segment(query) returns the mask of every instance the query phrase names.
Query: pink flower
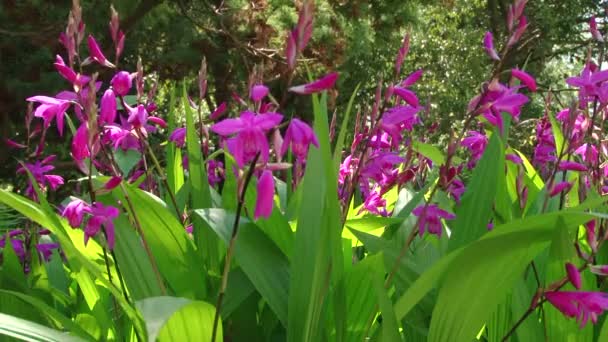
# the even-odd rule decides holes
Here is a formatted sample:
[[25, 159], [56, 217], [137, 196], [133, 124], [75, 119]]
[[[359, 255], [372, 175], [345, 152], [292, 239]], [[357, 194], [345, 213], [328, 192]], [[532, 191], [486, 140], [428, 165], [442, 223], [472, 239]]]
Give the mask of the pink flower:
[[274, 180], [272, 174], [269, 170], [264, 170], [258, 181], [257, 186], [257, 197], [255, 210], [254, 214], [254, 218], [257, 219], [260, 217], [268, 218], [271, 215], [273, 207], [274, 189]]
[[359, 212], [360, 214], [364, 209], [371, 213], [382, 216], [388, 216], [388, 213], [386, 209], [386, 200], [376, 191], [372, 191], [365, 199], [363, 206]]
[[551, 189], [550, 194], [551, 197], [555, 196], [563, 192], [564, 190], [566, 193], [571, 189], [572, 185], [572, 184], [566, 181], [565, 181], [557, 183], [557, 184]]
[[112, 206], [104, 206], [102, 203], [96, 202], [90, 208], [91, 217], [88, 219], [86, 227], [84, 231], [85, 235], [84, 241], [86, 246], [89, 239], [97, 234], [101, 230], [102, 226], [106, 229], [105, 230], [109, 249], [113, 249], [115, 242], [113, 219], [117, 217], [120, 213], [118, 209]]
[[132, 124], [135, 128], [142, 127], [142, 126], [147, 123], [148, 119], [148, 113], [144, 105], [140, 104], [137, 107], [133, 108], [128, 108], [129, 112], [128, 123]]
[[90, 77], [82, 75], [76, 73], [73, 69], [66, 65], [64, 61], [60, 55], [56, 55], [56, 59], [54, 65], [56, 69], [60, 75], [71, 83], [77, 88], [81, 88], [87, 85], [90, 81]]
[[79, 199], [73, 199], [64, 209], [61, 215], [67, 219], [71, 227], [75, 228], [79, 227], [82, 223], [83, 218], [85, 213], [90, 212], [90, 206], [85, 202]]
[[409, 87], [414, 84], [421, 78], [423, 74], [423, 70], [421, 69], [419, 69], [409, 75], [401, 84], [401, 87]]
[[508, 160], [514, 163], [515, 164], [520, 165], [524, 162], [523, 161], [518, 155], [514, 154], [506, 154], [505, 156], [506, 160]]
[[591, 65], [587, 64], [583, 69], [580, 76], [576, 77], [570, 77], [566, 79], [566, 83], [571, 86], [581, 88], [581, 90], [584, 90], [584, 94], [593, 95], [596, 93], [597, 88], [598, 84], [607, 80], [608, 80], [608, 70], [596, 71], [592, 71]]
[[244, 111], [238, 119], [226, 119], [213, 125], [210, 129], [217, 134], [226, 137], [236, 134], [236, 137], [227, 140], [228, 148], [235, 158], [239, 167], [242, 167], [248, 162], [255, 158], [259, 152], [261, 156], [260, 160], [264, 163], [268, 162], [269, 154], [269, 149], [266, 132], [280, 123], [283, 115], [276, 113], [255, 114], [249, 111]]
[[298, 160], [302, 161], [305, 160], [308, 153], [309, 145], [312, 144], [318, 148], [319, 144], [314, 131], [304, 122], [294, 117], [291, 121], [287, 129], [283, 143], [281, 145], [280, 155], [283, 156], [286, 152], [288, 147], [291, 145], [292, 152]]
[[289, 91], [294, 92], [298, 94], [305, 95], [319, 92], [333, 87], [338, 78], [338, 72], [334, 72], [327, 75], [322, 78], [307, 84], [295, 86], [290, 88], [289, 87]]
[[593, 38], [600, 42], [604, 42], [603, 36], [602, 35], [599, 31], [597, 27], [597, 24], [595, 16], [592, 16], [590, 19], [589, 23], [590, 29], [590, 33], [592, 34]]
[[468, 131], [466, 137], [461, 141], [461, 145], [467, 148], [471, 153], [471, 160], [468, 166], [469, 168], [473, 168], [476, 163], [482, 156], [485, 150], [488, 140], [487, 136], [479, 132], [475, 131]]
[[[44, 187], [48, 185], [52, 190], [56, 189], [61, 185], [65, 183], [62, 177], [57, 175], [47, 174], [51, 171], [55, 169], [55, 167], [49, 164], [55, 159], [55, 155], [51, 155], [41, 160], [34, 163], [24, 163], [25, 169], [22, 165], [17, 169], [17, 173], [26, 173], [25, 168], [30, 172], [40, 187]], [[32, 185], [28, 179], [28, 187], [26, 190], [26, 194], [33, 196], [35, 193]]]
[[43, 118], [45, 128], [49, 127], [53, 119], [56, 120], [58, 132], [62, 137], [64, 126], [64, 114], [71, 105], [71, 101], [45, 96], [35, 96], [27, 98], [27, 101], [40, 103], [34, 112], [34, 116], [37, 117]]
[[608, 309], [608, 294], [600, 292], [559, 291], [545, 292], [545, 297], [551, 304], [568, 317], [576, 317], [580, 324], [581, 328], [585, 326], [589, 319], [595, 324], [599, 315], [605, 310]]
[[220, 118], [226, 111], [227, 107], [227, 103], [226, 102], [222, 102], [210, 115], [210, 119], [212, 120], [216, 120]]
[[498, 61], [500, 60], [500, 58], [497, 53], [494, 46], [492, 33], [488, 31], [485, 35], [483, 40], [483, 44], [486, 51], [486, 52], [491, 59]]
[[90, 156], [90, 152], [88, 144], [88, 130], [86, 122], [81, 124], [81, 125], [77, 130], [73, 137], [71, 147], [72, 157], [77, 161], [81, 161]]
[[442, 218], [448, 220], [454, 219], [456, 216], [453, 214], [441, 209], [435, 204], [429, 204], [427, 205], [421, 205], [415, 208], [412, 212], [415, 216], [419, 217], [419, 223], [418, 221], [419, 231], [419, 235], [422, 236], [425, 230], [432, 234], [436, 234], [438, 236], [442, 236], [442, 227], [441, 220]]
[[581, 276], [579, 271], [575, 265], [571, 263], [567, 262], [565, 266], [568, 277], [569, 280], [572, 284], [577, 290], [581, 288]]
[[185, 143], [186, 135], [186, 128], [176, 128], [171, 134], [169, 137], [169, 141], [173, 141], [175, 143], [177, 147], [184, 147]]
[[92, 35], [89, 35], [87, 41], [90, 57], [87, 58], [84, 63], [87, 64], [92, 60], [104, 66], [112, 68], [115, 66], [108, 61], [103, 53], [100, 48], [98, 44]]
[[511, 72], [512, 72], [512, 76], [520, 80], [524, 85], [530, 89], [530, 91], [535, 92], [537, 91], [537, 87], [535, 79], [532, 76], [525, 72], [521, 70], [517, 69], [512, 69]]
[[130, 90], [132, 86], [132, 75], [125, 71], [121, 71], [116, 73], [110, 82], [113, 90], [119, 96], [123, 96], [127, 95]]
[[257, 103], [263, 99], [268, 95], [269, 91], [268, 87], [259, 84], [252, 86], [252, 87], [250, 91], [250, 96], [251, 100]]
[[419, 100], [414, 92], [406, 88], [398, 87], [394, 87], [394, 94], [398, 96], [405, 101], [410, 105], [414, 107], [418, 107], [419, 105]]
[[571, 161], [564, 160], [559, 163], [558, 169], [562, 171], [566, 170], [569, 171], [578, 171], [582, 172], [587, 171], [587, 167], [579, 163]]
[[209, 184], [213, 187], [218, 184], [223, 180], [224, 176], [224, 166], [222, 162], [221, 161], [217, 161], [212, 159], [207, 164], [207, 172], [208, 180]]
[[109, 181], [104, 184], [104, 188], [107, 190], [111, 190], [115, 188], [121, 183], [122, 179], [121, 177], [117, 176], [112, 176]]
[[112, 89], [107, 89], [104, 93], [102, 97], [100, 103], [100, 114], [99, 119], [101, 124], [109, 124], [114, 122], [116, 117], [117, 111], [116, 96]]
[[402, 141], [402, 131], [409, 131], [413, 130], [414, 125], [420, 123], [420, 119], [418, 118], [417, 113], [421, 109], [420, 107], [402, 106], [396, 106], [386, 111], [383, 115], [380, 124], [380, 128], [390, 136], [392, 141], [393, 146], [397, 146]]

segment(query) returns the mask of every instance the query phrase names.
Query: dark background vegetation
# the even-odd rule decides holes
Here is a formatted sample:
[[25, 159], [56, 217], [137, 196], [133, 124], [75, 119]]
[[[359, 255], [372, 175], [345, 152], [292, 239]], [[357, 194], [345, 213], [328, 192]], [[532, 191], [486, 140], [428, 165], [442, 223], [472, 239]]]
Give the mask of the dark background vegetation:
[[[406, 74], [422, 67], [426, 72], [417, 89], [423, 102], [432, 104], [424, 121], [440, 123], [433, 139], [440, 143], [460, 123], [468, 102], [488, 75], [491, 64], [480, 45], [485, 30], [492, 30], [499, 48], [505, 39], [507, 0], [419, 0], [409, 1], [317, 0], [313, 39], [304, 53], [303, 61], [315, 75], [331, 70], [340, 71], [339, 91], [332, 94], [332, 107], [340, 111], [357, 84], [361, 83], [361, 90], [356, 102], [362, 112], [372, 104], [370, 98], [379, 79], [391, 81], [395, 53], [406, 30], [412, 33], [411, 49], [404, 66]], [[247, 78], [255, 66], [264, 70], [264, 80], [276, 94], [281, 94], [285, 85], [280, 78], [286, 67], [283, 61], [284, 33], [296, 23], [299, 1], [277, 0], [221, 0], [211, 1], [189, 0], [166, 1], [160, 0], [82, 0], [83, 14], [88, 32], [94, 35], [107, 52], [111, 46], [108, 28], [111, 2], [120, 14], [122, 28], [127, 36], [124, 56], [120, 68], [133, 71], [139, 55], [143, 59], [145, 72], [156, 72], [164, 87], [172, 82], [194, 77], [204, 55], [209, 63], [209, 95], [207, 101], [210, 107], [231, 97], [232, 92], [246, 93]], [[0, 7], [0, 137], [21, 140], [24, 130], [25, 98], [36, 94], [53, 95], [68, 85], [53, 69], [54, 54], [64, 54], [57, 37], [64, 28], [72, 1], [2, 0]], [[538, 77], [541, 88], [564, 87], [563, 79], [567, 74], [577, 73], [589, 42], [587, 23], [591, 14], [598, 16], [601, 24], [605, 19], [604, 2], [589, 0], [533, 0], [526, 8], [530, 26], [521, 42], [507, 58], [507, 65], [524, 68]], [[543, 114], [542, 97], [538, 96], [522, 115], [524, 130], [516, 139], [523, 148], [531, 143], [534, 124], [529, 119]], [[19, 152], [2, 147], [0, 151], [0, 180], [11, 182]], [[50, 130], [48, 144], [69, 167], [69, 143], [56, 136], [55, 130]], [[306, 117], [305, 105], [297, 102], [293, 110]], [[295, 82], [305, 81], [305, 68], [300, 68]], [[101, 74], [101, 79], [107, 81], [112, 74]]]

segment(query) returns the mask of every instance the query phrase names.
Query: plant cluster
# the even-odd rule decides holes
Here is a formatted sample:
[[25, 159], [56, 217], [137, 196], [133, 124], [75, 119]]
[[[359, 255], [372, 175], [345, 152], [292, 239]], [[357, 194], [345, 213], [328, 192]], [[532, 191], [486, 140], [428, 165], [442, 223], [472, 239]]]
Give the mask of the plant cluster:
[[[207, 67], [204, 58], [198, 76], [198, 93], [190, 97], [186, 85], [173, 91], [169, 115], [159, 115], [155, 101], [158, 84], [147, 86], [142, 62], [133, 72], [119, 68], [126, 38], [114, 9], [108, 26], [113, 44], [111, 60], [86, 28], [78, 1], [74, 1], [65, 31], [59, 36], [66, 55], [56, 57], [54, 67], [71, 87], [52, 96], [38, 95], [26, 99], [34, 104], [26, 115], [27, 141], [9, 141], [12, 148], [23, 149], [28, 157], [15, 172], [27, 180], [27, 186], [14, 192], [0, 189], [0, 202], [27, 218], [13, 222], [0, 239], [1, 256], [0, 281], [0, 333], [22, 339], [65, 340], [302, 340], [367, 340], [493, 341], [571, 338], [608, 339], [608, 324], [599, 324], [608, 305], [605, 280], [608, 275], [606, 195], [608, 191], [608, 147], [602, 131], [608, 112], [608, 70], [602, 70], [604, 39], [593, 16], [589, 23], [592, 43], [582, 74], [565, 79], [577, 98], [564, 108], [550, 88], [545, 90], [545, 114], [537, 123], [535, 152], [529, 157], [509, 145], [507, 139], [523, 108], [540, 89], [534, 77], [521, 68], [505, 69], [504, 61], [516, 49], [529, 25], [525, 14], [526, 0], [517, 0], [508, 7], [506, 42], [497, 51], [492, 32], [487, 32], [480, 46], [494, 64], [490, 75], [466, 109], [463, 129], [452, 134], [444, 151], [428, 142], [436, 125], [415, 89], [425, 79], [422, 68], [404, 77], [401, 72], [411, 47], [408, 33], [396, 55], [391, 80], [379, 80], [371, 105], [351, 116], [356, 90], [344, 110], [340, 126], [327, 110], [327, 90], [334, 88], [339, 75], [335, 71], [301, 86], [291, 84], [313, 31], [315, 14], [312, 0], [301, 5], [296, 26], [285, 34], [285, 93], [273, 95], [258, 70], [249, 77], [246, 94], [233, 94], [232, 100], [209, 110], [203, 105], [207, 91]], [[71, 156], [81, 178], [66, 180], [54, 172], [55, 155], [45, 155], [45, 138], [49, 129], [71, 138]], [[312, 98], [313, 125], [287, 108], [288, 92]], [[98, 73], [84, 74], [82, 67], [91, 64], [114, 73], [108, 85], [98, 80]], [[56, 205], [47, 195], [64, 186], [73, 186], [73, 195]], [[161, 154], [151, 137], [167, 137]], [[345, 147], [350, 122], [354, 121], [353, 141]], [[184, 111], [185, 123], [178, 122], [176, 113]], [[555, 100], [562, 108], [554, 115]]]

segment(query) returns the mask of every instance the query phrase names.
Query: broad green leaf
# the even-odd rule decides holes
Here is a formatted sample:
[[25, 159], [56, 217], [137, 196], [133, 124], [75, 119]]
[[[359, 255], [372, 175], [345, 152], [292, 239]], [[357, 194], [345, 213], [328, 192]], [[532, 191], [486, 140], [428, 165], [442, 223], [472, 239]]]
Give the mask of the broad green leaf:
[[[314, 128], [319, 141], [319, 149], [313, 147], [309, 150], [305, 175], [300, 185], [303, 189], [300, 205], [293, 254], [291, 260], [291, 280], [289, 288], [289, 301], [288, 342], [317, 340], [321, 338], [321, 320], [326, 294], [331, 282], [339, 284], [343, 269], [343, 261], [341, 235], [342, 229], [340, 207], [337, 197], [337, 181], [329, 144], [329, 133], [326, 101], [327, 97], [324, 92], [320, 101], [313, 94]], [[334, 297], [334, 303], [344, 303], [343, 299]], [[334, 295], [339, 296], [345, 294], [341, 291], [335, 291]], [[338, 330], [343, 331], [342, 326]]]
[[0, 313], [0, 335], [5, 335], [26, 341], [55, 341], [60, 342], [85, 341], [77, 337], [71, 335], [67, 333], [52, 329], [34, 322], [28, 321], [12, 316]]
[[137, 301], [135, 304], [138, 310], [142, 315], [145, 321], [148, 339], [150, 341], [156, 341], [160, 331], [171, 317], [180, 309], [193, 302], [189, 299], [178, 297], [160, 296], [158, 297], [152, 297]]
[[120, 215], [114, 222], [115, 228], [116, 242], [114, 251], [122, 274], [130, 295], [135, 301], [150, 297], [156, 297], [161, 295], [161, 290], [155, 276], [152, 265], [145, 251], [140, 238], [134, 230], [131, 224], [124, 215]]
[[[176, 311], [168, 320], [164, 325], [159, 332], [158, 339], [159, 342], [187, 341], [210, 341], [212, 336], [212, 330], [215, 312], [215, 307], [208, 303], [200, 301], [193, 301]], [[223, 341], [223, 335], [222, 322], [220, 321], [217, 328], [216, 341]]]
[[383, 282], [383, 272], [378, 272], [384, 270], [382, 253], [370, 257], [368, 257], [374, 259], [375, 263], [374, 287], [378, 297], [378, 302], [382, 317], [382, 322], [381, 341], [385, 341], [389, 342], [394, 341], [401, 341], [400, 328], [394, 312], [393, 305], [385, 288]]
[[[559, 218], [561, 217], [567, 227], [575, 227], [588, 221], [599, 214], [588, 213], [577, 211], [579, 209], [585, 209], [587, 205], [582, 205], [572, 210], [568, 210], [561, 212], [538, 215], [512, 221], [508, 223], [495, 227], [492, 231], [487, 233], [479, 240], [473, 243], [474, 251], [482, 249], [484, 244], [492, 244], [495, 239], [499, 241], [505, 237], [509, 239], [514, 239], [514, 236], [533, 237], [538, 241], [542, 241], [546, 244], [552, 238], [552, 234]], [[395, 304], [395, 311], [398, 319], [402, 319], [432, 288], [440, 286], [443, 282], [446, 272], [457, 257], [463, 252], [464, 248], [462, 247], [442, 257], [439, 261], [420, 276], [403, 295], [399, 298]], [[462, 265], [458, 264], [457, 270], [462, 270]], [[470, 297], [468, 301], [466, 307], [470, 306]], [[533, 240], [529, 240], [530, 244], [534, 244]], [[476, 326], [474, 330], [482, 326]], [[497, 249], [504, 249], [502, 246]], [[468, 271], [463, 274], [469, 274]], [[591, 204], [599, 204], [595, 202]], [[477, 333], [478, 329], [473, 334]]]
[[[235, 260], [261, 295], [276, 314], [284, 325], [287, 321], [287, 307], [289, 283], [289, 262], [285, 256], [272, 240], [267, 237], [259, 228], [245, 218], [241, 218], [240, 225], [234, 248]], [[214, 209], [204, 209], [195, 211], [217, 234], [227, 246], [230, 241], [235, 215], [224, 210], [212, 208]]]
[[432, 161], [436, 165], [441, 165], [445, 164], [445, 160], [446, 158], [443, 152], [437, 147], [433, 145], [417, 141], [412, 141], [412, 148], [417, 152], [421, 154]]
[[492, 209], [497, 190], [498, 177], [504, 177], [504, 150], [498, 134], [493, 134], [483, 155], [474, 170], [470, 181], [462, 198], [461, 203], [455, 210], [456, 218], [450, 226], [452, 229], [452, 235], [449, 242], [449, 248], [451, 251], [465, 245], [470, 242], [475, 241], [485, 233], [492, 214]]
[[206, 288], [200, 261], [195, 252], [194, 247], [184, 228], [171, 212], [158, 197], [127, 184], [126, 189], [135, 213], [132, 213], [128, 203], [119, 188], [115, 189], [114, 194], [123, 204], [130, 216], [136, 215], [141, 225], [144, 234], [141, 238], [147, 243], [154, 257], [160, 271], [176, 295], [189, 298], [205, 298]]
[[119, 148], [120, 149], [115, 150], [114, 153], [115, 160], [123, 175], [128, 175], [141, 159], [142, 157], [141, 153], [135, 150], [130, 149], [125, 151]]
[[91, 341], [95, 339], [91, 336], [78, 325], [73, 322], [73, 321], [39, 299], [22, 293], [0, 289], [0, 292], [18, 298], [24, 302], [36, 308], [39, 312], [47, 317], [57, 325], [62, 328], [70, 331], [71, 334], [78, 335], [78, 337]]
[[225, 318], [229, 317], [239, 306], [239, 305], [255, 291], [255, 288], [247, 276], [240, 267], [230, 271], [229, 276], [229, 280], [221, 309], [221, 316]]

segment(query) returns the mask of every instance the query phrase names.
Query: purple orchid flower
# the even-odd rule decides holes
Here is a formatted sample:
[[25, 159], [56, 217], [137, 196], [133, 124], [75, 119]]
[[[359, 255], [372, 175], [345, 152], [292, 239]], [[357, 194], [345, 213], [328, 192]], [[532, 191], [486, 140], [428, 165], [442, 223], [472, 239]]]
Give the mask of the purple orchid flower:
[[439, 238], [442, 234], [442, 227], [441, 220], [442, 218], [448, 220], [454, 219], [456, 216], [453, 214], [441, 209], [435, 204], [428, 204], [426, 205], [421, 205], [415, 208], [412, 212], [415, 216], [419, 217], [419, 235], [421, 236], [424, 234], [425, 230], [431, 234], [436, 234]]
[[213, 125], [210, 129], [214, 132], [222, 136], [227, 137], [236, 134], [235, 137], [228, 139], [227, 143], [229, 151], [233, 154], [238, 164], [241, 168], [255, 157], [260, 152], [261, 162], [266, 163], [269, 158], [269, 149], [266, 132], [278, 125], [281, 121], [283, 116], [277, 113], [273, 113], [255, 114], [249, 111], [244, 111], [239, 118], [233, 119], [226, 119]]
[[608, 309], [608, 294], [600, 292], [564, 291], [551, 291], [545, 293], [545, 297], [549, 302], [566, 316], [572, 318], [576, 317], [580, 324], [581, 328], [585, 326], [589, 319], [595, 324], [599, 315], [601, 315], [604, 310]]
[[488, 31], [484, 36], [483, 42], [484, 48], [489, 57], [494, 60], [498, 61], [501, 59], [500, 58], [495, 49], [493, 41], [493, 37], [492, 33]]
[[32, 102], [38, 102], [39, 104], [34, 113], [35, 117], [43, 118], [45, 129], [49, 127], [53, 119], [56, 119], [57, 129], [61, 137], [64, 129], [64, 114], [71, 105], [71, 101], [45, 96], [34, 96], [27, 98], [27, 101]]
[[114, 75], [110, 83], [115, 93], [119, 96], [124, 96], [128, 94], [132, 86], [133, 76], [129, 73], [125, 71], [120, 71]]
[[107, 237], [108, 247], [113, 250], [115, 243], [115, 235], [113, 221], [120, 213], [118, 209], [112, 206], [106, 206], [96, 201], [90, 208], [89, 212], [91, 215], [87, 222], [86, 228], [84, 230], [85, 235], [84, 240], [85, 246], [89, 239], [97, 234], [101, 230], [102, 226], [105, 228], [105, 232]]
[[61, 215], [67, 219], [71, 227], [75, 228], [79, 227], [82, 223], [85, 213], [90, 213], [90, 206], [85, 202], [80, 199], [73, 199], [64, 209]]
[[168, 140], [174, 142], [177, 147], [181, 148], [185, 146], [186, 132], [186, 128], [181, 127], [183, 128], [177, 128], [171, 133]]
[[319, 143], [315, 134], [311, 127], [304, 122], [294, 117], [291, 121], [286, 131], [284, 140], [281, 145], [280, 154], [281, 157], [286, 153], [288, 147], [291, 146], [292, 153], [297, 157], [295, 158], [301, 161], [305, 160], [307, 155], [310, 144], [319, 147]]

